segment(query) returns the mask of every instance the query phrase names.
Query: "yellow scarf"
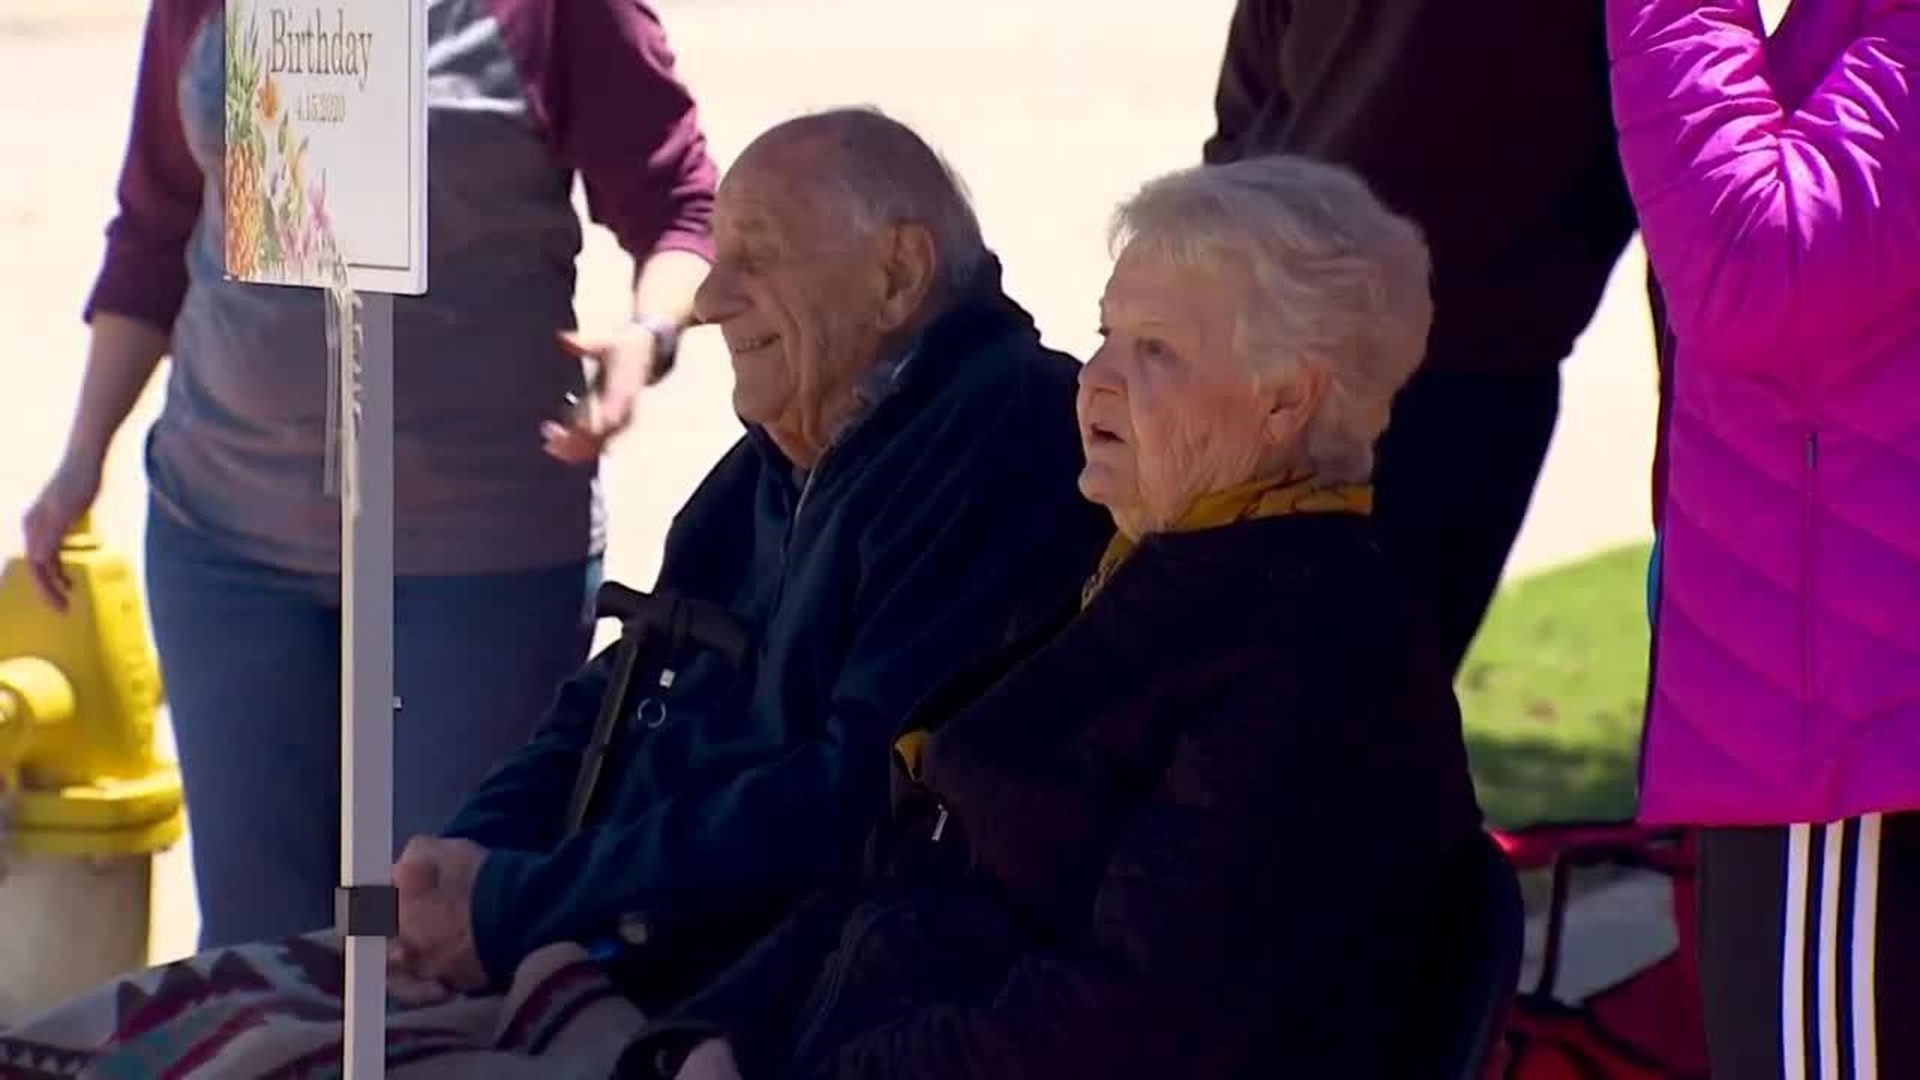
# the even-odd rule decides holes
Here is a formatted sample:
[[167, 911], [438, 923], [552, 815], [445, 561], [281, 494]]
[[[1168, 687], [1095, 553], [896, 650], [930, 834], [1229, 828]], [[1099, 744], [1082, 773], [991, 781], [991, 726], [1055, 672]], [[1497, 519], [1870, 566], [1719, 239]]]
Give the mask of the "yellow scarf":
[[[1259, 481], [1200, 498], [1169, 531], [1192, 532], [1253, 520], [1295, 514], [1326, 513], [1371, 514], [1373, 495], [1371, 484], [1322, 485], [1310, 474], [1296, 473], [1275, 481]], [[1135, 539], [1118, 532], [1110, 542], [1094, 574], [1083, 589], [1083, 608], [1138, 545]], [[923, 753], [931, 733], [921, 728], [905, 733], [896, 740], [894, 750], [907, 774], [917, 782]]]
[[[1246, 521], [1296, 514], [1325, 513], [1371, 513], [1373, 492], [1369, 484], [1322, 485], [1311, 474], [1295, 473], [1276, 481], [1259, 481], [1201, 497], [1168, 531], [1193, 532]], [[1096, 570], [1083, 589], [1082, 607], [1088, 603], [1137, 546], [1138, 540], [1118, 531], [1110, 542]]]

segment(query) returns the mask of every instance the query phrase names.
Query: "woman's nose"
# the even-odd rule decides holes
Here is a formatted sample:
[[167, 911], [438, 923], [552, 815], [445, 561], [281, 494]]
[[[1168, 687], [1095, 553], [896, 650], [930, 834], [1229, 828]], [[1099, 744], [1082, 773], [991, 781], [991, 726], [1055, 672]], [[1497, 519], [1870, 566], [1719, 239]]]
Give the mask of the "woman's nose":
[[1103, 388], [1112, 389], [1118, 384], [1113, 369], [1113, 362], [1110, 353], [1110, 345], [1103, 343], [1080, 369], [1079, 383], [1085, 389]]

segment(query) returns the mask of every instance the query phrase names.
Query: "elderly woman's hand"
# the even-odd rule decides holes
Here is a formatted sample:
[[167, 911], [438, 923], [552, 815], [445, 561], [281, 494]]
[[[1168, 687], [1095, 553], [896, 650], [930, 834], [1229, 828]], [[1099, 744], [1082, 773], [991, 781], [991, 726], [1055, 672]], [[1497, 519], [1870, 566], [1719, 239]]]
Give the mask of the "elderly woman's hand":
[[720, 1039], [709, 1039], [693, 1049], [676, 1074], [675, 1080], [743, 1080], [729, 1043]]

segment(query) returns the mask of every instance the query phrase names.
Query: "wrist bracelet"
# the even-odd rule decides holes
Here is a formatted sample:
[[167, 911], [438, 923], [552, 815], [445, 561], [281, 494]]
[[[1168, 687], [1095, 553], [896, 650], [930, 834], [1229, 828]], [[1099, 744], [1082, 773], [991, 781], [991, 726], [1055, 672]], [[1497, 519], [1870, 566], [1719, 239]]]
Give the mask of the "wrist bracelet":
[[644, 315], [635, 315], [628, 324], [646, 331], [653, 337], [654, 344], [652, 369], [648, 376], [649, 383], [657, 382], [671, 371], [675, 362], [681, 331], [677, 322]]

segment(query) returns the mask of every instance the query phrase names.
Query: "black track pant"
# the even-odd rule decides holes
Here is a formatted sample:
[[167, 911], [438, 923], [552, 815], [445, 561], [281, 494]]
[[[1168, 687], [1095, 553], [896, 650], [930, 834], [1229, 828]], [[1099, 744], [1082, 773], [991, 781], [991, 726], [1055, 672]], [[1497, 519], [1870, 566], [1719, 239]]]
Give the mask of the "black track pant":
[[1700, 839], [1700, 954], [1710, 1052], [1715, 1080], [1920, 1080], [1920, 812], [1855, 818], [1833, 824], [1703, 830]]

